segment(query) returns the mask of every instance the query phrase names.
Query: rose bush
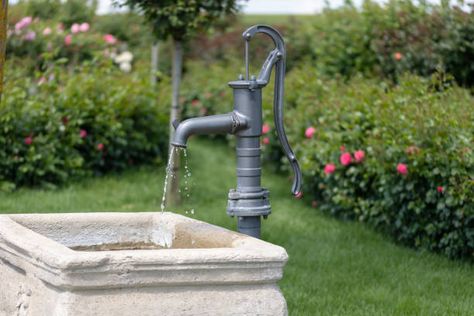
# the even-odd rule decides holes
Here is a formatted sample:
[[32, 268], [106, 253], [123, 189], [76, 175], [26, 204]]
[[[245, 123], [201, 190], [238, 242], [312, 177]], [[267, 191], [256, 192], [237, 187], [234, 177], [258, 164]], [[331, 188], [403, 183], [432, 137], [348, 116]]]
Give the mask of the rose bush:
[[[355, 79], [342, 86], [338, 80], [323, 80], [320, 75], [306, 68], [293, 71], [288, 77], [286, 123], [287, 132], [302, 166], [305, 180], [305, 193], [321, 210], [343, 218], [367, 222], [387, 232], [401, 243], [443, 253], [450, 257], [474, 258], [474, 98], [465, 90], [448, 84], [436, 76], [429, 80], [413, 76], [401, 77], [399, 85], [393, 86], [373, 80]], [[270, 157], [275, 157], [274, 151], [280, 151], [277, 139], [272, 135], [275, 146], [265, 148]], [[310, 126], [315, 130], [311, 137], [307, 136]], [[285, 158], [278, 161], [285, 163]]]
[[162, 160], [166, 156], [168, 127], [166, 115], [167, 109], [165, 100], [169, 85], [165, 80], [160, 83], [160, 95], [150, 89], [143, 75], [125, 75], [109, 64], [95, 64], [85, 65], [77, 74], [67, 74], [59, 68], [41, 75], [44, 80], [33, 80], [26, 77], [15, 77], [16, 71], [9, 67], [6, 79], [7, 84], [0, 108], [0, 190], [11, 190], [19, 186], [52, 186], [63, 183], [72, 177], [122, 170], [130, 166]]
[[[339, 217], [366, 222], [388, 233], [403, 244], [443, 253], [450, 257], [461, 257], [473, 259], [474, 243], [474, 98], [465, 90], [452, 85], [452, 81], [440, 75], [427, 80], [414, 76], [402, 76], [398, 85], [373, 79], [355, 78], [348, 82], [327, 78], [309, 65], [290, 71], [286, 81], [285, 127], [290, 141], [295, 150], [304, 174], [305, 196], [316, 208]], [[200, 78], [186, 83], [183, 101], [186, 106], [187, 116], [206, 115], [229, 112], [232, 107], [231, 89], [227, 87], [225, 78], [233, 79], [230, 75], [232, 69], [216, 65], [211, 66], [194, 64], [192, 70]], [[270, 85], [264, 91], [264, 118], [262, 144], [265, 160], [275, 162], [279, 170], [289, 169], [275, 133], [272, 112], [272, 89]]]

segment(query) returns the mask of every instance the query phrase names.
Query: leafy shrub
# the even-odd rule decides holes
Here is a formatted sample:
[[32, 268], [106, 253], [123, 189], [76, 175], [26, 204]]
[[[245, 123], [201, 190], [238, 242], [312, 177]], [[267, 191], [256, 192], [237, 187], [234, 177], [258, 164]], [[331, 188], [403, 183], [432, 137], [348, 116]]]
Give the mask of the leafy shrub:
[[27, 13], [28, 15], [42, 19], [50, 19], [54, 18], [59, 14], [61, 7], [61, 0], [31, 0], [27, 2]]
[[91, 29], [90, 23], [84, 22], [74, 23], [71, 27], [65, 28], [63, 24], [50, 21], [43, 21], [34, 19], [30, 16], [26, 16], [21, 19], [10, 27], [8, 31], [9, 35], [7, 43], [7, 55], [11, 58], [21, 58], [25, 67], [29, 67], [31, 72], [38, 70], [45, 71], [52, 62], [60, 60], [64, 63], [72, 67], [84, 61], [95, 59], [108, 59], [119, 53], [118, 41], [113, 35], [99, 33]]
[[[455, 6], [429, 5], [424, 2], [417, 4], [412, 0], [405, 1], [391, 1], [383, 5], [368, 1], [363, 4], [360, 10], [349, 4], [337, 9], [328, 9], [315, 17], [312, 31], [305, 30], [305, 34], [312, 34], [313, 49], [310, 57], [316, 60], [321, 72], [328, 75], [342, 75], [347, 78], [359, 73], [374, 74], [397, 80], [399, 75], [407, 71], [427, 77], [439, 70], [445, 70], [454, 76], [458, 83], [468, 86], [474, 85], [474, 68], [470, 66], [474, 53], [474, 11], [468, 12]], [[307, 47], [303, 46], [300, 48], [307, 52]], [[295, 36], [291, 31], [290, 39]]]
[[[85, 66], [79, 73], [65, 75], [60, 69], [45, 75], [45, 79], [38, 85], [27, 78], [19, 78], [12, 81], [7, 74], [7, 85], [0, 108], [0, 189], [10, 190], [23, 185], [34, 186], [38, 185], [49, 186], [63, 183], [72, 177], [122, 170], [132, 165], [152, 162], [163, 158], [167, 149], [167, 124], [166, 111], [156, 105], [162, 102], [162, 98], [150, 89], [140, 76], [123, 75], [108, 65], [91, 64]], [[160, 89], [163, 96], [167, 94], [167, 83], [162, 83]]]
[[[289, 139], [300, 161], [305, 179], [305, 194], [318, 209], [341, 218], [366, 222], [394, 237], [400, 243], [441, 253], [453, 258], [460, 257], [474, 259], [474, 129], [474, 99], [467, 91], [452, 85], [452, 80], [440, 73], [427, 80], [411, 75], [401, 76], [398, 85], [358, 76], [346, 83], [320, 75], [314, 69], [307, 65], [289, 72], [286, 83], [285, 125]], [[183, 100], [186, 116], [208, 115], [228, 112], [232, 107], [231, 90], [225, 83], [233, 71], [232, 67], [193, 63], [187, 68], [195, 75], [184, 81]], [[272, 121], [272, 85], [264, 89], [264, 117], [265, 125], [262, 143], [265, 159], [277, 163], [278, 170], [287, 170], [288, 166], [275, 133]]]
[[[444, 79], [438, 77], [428, 80], [413, 76], [402, 76], [397, 87], [357, 77], [344, 86], [337, 80], [324, 80], [306, 67], [291, 73], [288, 78], [286, 124], [290, 142], [296, 145], [296, 152], [304, 171], [306, 195], [312, 198], [314, 206], [339, 217], [367, 222], [387, 232], [400, 242], [410, 246], [423, 248], [442, 253], [450, 257], [474, 258], [474, 122], [474, 100], [465, 89], [449, 86]], [[278, 146], [276, 138], [271, 132], [266, 154], [273, 155]]]
[[98, 4], [98, 0], [66, 0], [64, 4], [61, 6], [60, 19], [62, 23], [69, 27], [73, 24], [79, 22], [89, 22], [89, 23], [93, 20]]

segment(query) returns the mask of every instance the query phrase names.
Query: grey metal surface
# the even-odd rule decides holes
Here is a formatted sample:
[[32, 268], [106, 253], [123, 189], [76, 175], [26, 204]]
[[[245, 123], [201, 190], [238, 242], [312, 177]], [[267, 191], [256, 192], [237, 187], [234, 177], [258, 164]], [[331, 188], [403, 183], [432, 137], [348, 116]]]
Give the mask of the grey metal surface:
[[[189, 119], [179, 124], [174, 124], [176, 131], [172, 146], [186, 147], [188, 136], [195, 134], [224, 133], [236, 134], [237, 140], [236, 150], [237, 162], [237, 187], [229, 192], [228, 198], [227, 213], [238, 218], [238, 228], [240, 232], [259, 238], [260, 236], [261, 216], [267, 217], [271, 212], [268, 190], [261, 187], [261, 157], [260, 138], [262, 134], [262, 89], [268, 84], [273, 67], [275, 70], [274, 109], [275, 128], [280, 142], [294, 172], [294, 180], [291, 192], [297, 197], [301, 197], [301, 183], [302, 177], [298, 162], [288, 142], [283, 123], [283, 109], [285, 66], [286, 51], [283, 39], [279, 33], [270, 26], [260, 25], [255, 25], [246, 30], [243, 34], [245, 42], [245, 66], [246, 72], [245, 79], [241, 74], [238, 80], [229, 82], [229, 86], [233, 89], [234, 103], [234, 110], [230, 113]], [[258, 33], [266, 34], [272, 39], [276, 47], [270, 52], [261, 69], [258, 77], [249, 76], [249, 42]]]

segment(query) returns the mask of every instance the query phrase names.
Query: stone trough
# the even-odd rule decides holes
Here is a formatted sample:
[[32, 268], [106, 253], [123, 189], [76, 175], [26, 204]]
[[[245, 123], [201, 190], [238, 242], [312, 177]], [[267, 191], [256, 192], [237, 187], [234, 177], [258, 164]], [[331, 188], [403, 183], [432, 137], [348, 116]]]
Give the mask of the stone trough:
[[287, 254], [284, 249], [260, 240], [202, 222], [171, 213], [80, 213], [76, 214], [46, 214], [0, 215], [0, 315], [43, 315], [47, 316], [112, 315], [287, 315], [287, 309], [285, 300], [277, 284], [282, 277], [283, 268], [287, 260]]

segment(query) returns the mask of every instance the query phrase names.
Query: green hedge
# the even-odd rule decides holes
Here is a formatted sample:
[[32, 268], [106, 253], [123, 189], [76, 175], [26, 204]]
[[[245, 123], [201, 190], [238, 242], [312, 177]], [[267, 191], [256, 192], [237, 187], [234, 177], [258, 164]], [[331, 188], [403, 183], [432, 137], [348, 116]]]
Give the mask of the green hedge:
[[[474, 98], [465, 90], [455, 87], [451, 87], [438, 77], [428, 80], [413, 76], [401, 77], [399, 85], [393, 86], [356, 77], [345, 86], [334, 80], [325, 81], [306, 68], [291, 73], [288, 79], [286, 125], [291, 143], [296, 145], [296, 152], [304, 171], [306, 195], [311, 198], [315, 207], [340, 217], [367, 222], [387, 232], [401, 243], [443, 253], [450, 257], [474, 258]], [[314, 134], [307, 130], [314, 127]], [[277, 143], [276, 138], [269, 143]]]
[[[426, 79], [411, 75], [401, 76], [399, 85], [358, 77], [347, 82], [318, 75], [315, 69], [309, 65], [292, 71], [287, 75], [285, 124], [290, 142], [295, 149], [304, 173], [305, 196], [316, 208], [342, 218], [367, 222], [393, 236], [397, 241], [410, 246], [440, 252], [452, 258], [459, 257], [474, 259], [474, 99], [466, 90], [450, 85], [452, 81], [439, 75]], [[193, 72], [199, 74], [199, 79], [185, 84], [183, 101], [188, 116], [224, 113], [232, 108], [231, 90], [224, 84], [232, 69], [217, 65], [201, 66], [195, 64], [190, 66]], [[263, 136], [264, 158], [284, 170], [289, 169], [274, 131], [272, 111], [272, 86], [264, 90], [264, 118], [271, 131]], [[345, 166], [341, 163], [341, 158], [352, 161]]]
[[[16, 70], [10, 68], [6, 79], [7, 84], [0, 108], [0, 190], [11, 190], [19, 186], [51, 186], [65, 182], [68, 178], [124, 169], [132, 165], [151, 162], [162, 159], [167, 149], [168, 131], [166, 102], [159, 99], [168, 95], [166, 82], [159, 87], [160, 95], [152, 91], [144, 80], [137, 76], [125, 75], [109, 65], [90, 64], [85, 66], [75, 74], [66, 74], [59, 68], [33, 81], [24, 77], [15, 78]], [[166, 104], [160, 109], [156, 104]]]
[[440, 70], [452, 74], [458, 83], [467, 86], [474, 86], [474, 67], [472, 62], [474, 54], [474, 12], [463, 10], [455, 6], [427, 4], [425, 1], [395, 0], [382, 5], [369, 1], [365, 2], [359, 10], [349, 3], [337, 9], [328, 9], [314, 17], [312, 25], [299, 24], [285, 34], [290, 44], [296, 45], [292, 57], [302, 55], [299, 50], [317, 62], [319, 71], [328, 75], [339, 75], [350, 77], [359, 73], [374, 74], [398, 81], [398, 76], [408, 71], [423, 76], [428, 76]]

